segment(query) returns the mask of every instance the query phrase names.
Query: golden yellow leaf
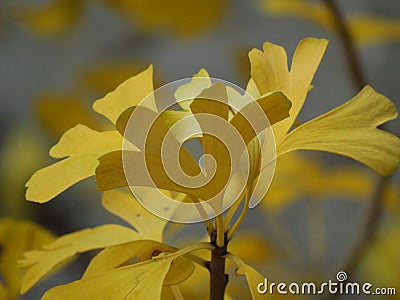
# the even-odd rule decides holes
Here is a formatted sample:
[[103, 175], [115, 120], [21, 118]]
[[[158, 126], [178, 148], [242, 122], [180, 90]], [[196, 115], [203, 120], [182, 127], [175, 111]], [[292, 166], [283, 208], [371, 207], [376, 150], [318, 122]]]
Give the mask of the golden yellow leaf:
[[87, 299], [102, 299], [106, 300], [111, 299], [119, 300], [150, 299], [160, 299], [164, 279], [175, 257], [168, 257], [153, 261], [149, 261], [115, 269], [109, 272], [92, 277], [86, 278], [64, 285], [53, 288], [45, 293], [43, 300], [57, 299], [74, 300], [78, 298]]
[[[220, 140], [221, 136], [224, 132], [224, 124], [221, 126], [216, 125], [218, 119], [228, 120], [228, 114], [229, 110], [227, 94], [225, 87], [223, 83], [217, 83], [208, 88], [203, 90], [198, 97], [196, 97], [190, 105], [190, 108], [203, 132], [202, 137], [202, 142], [204, 155], [210, 155], [214, 158], [211, 165], [211, 161], [206, 158], [204, 162], [206, 174], [212, 174], [214, 168], [215, 172], [212, 179], [207, 183], [208, 189], [212, 190], [213, 196], [220, 192], [227, 182], [229, 177], [231, 166], [230, 154], [225, 144]], [[211, 127], [219, 128], [219, 136], [212, 135], [209, 130], [210, 126], [214, 121], [214, 125]], [[197, 115], [206, 114], [207, 119], [198, 119]], [[214, 116], [211, 120], [210, 116]]]
[[103, 193], [102, 202], [103, 206], [110, 212], [126, 221], [141, 234], [142, 239], [149, 239], [160, 242], [163, 241], [163, 232], [168, 222], [165, 220], [153, 214], [143, 207], [133, 196], [130, 192], [125, 192], [118, 190], [111, 190]]
[[[108, 272], [113, 269], [121, 266], [125, 263], [127, 264], [132, 263], [132, 259], [136, 257], [139, 262], [152, 259], [152, 257], [157, 255], [162, 252], [174, 252], [176, 249], [156, 241], [146, 240], [141, 240], [114, 246], [108, 247], [93, 258], [85, 271], [83, 278], [88, 278]], [[164, 285], [173, 285], [181, 283], [191, 276], [195, 268], [193, 262], [188, 259], [183, 257], [180, 257], [173, 261], [169, 271], [165, 278]]]
[[[291, 103], [288, 99], [283, 93], [279, 92], [272, 92], [264, 95], [260, 97], [255, 101], [261, 108], [268, 119], [269, 123], [264, 124], [266, 130], [268, 126], [279, 122], [289, 117], [289, 112], [291, 108]], [[231, 123], [238, 131], [243, 138], [245, 143], [248, 144], [256, 135], [251, 125], [244, 115], [247, 113], [247, 117], [252, 110], [253, 104], [255, 107], [256, 103], [250, 103], [245, 106], [231, 119]]]
[[124, 167], [122, 159], [122, 151], [114, 151], [110, 152], [99, 158], [99, 164], [95, 171], [96, 177], [97, 189], [101, 191], [105, 191], [128, 186], [127, 180], [125, 176]]
[[60, 263], [76, 254], [91, 250], [124, 243], [140, 239], [142, 237], [137, 232], [122, 226], [113, 224], [108, 224], [90, 229], [86, 229], [62, 236], [54, 242], [48, 245], [44, 246], [42, 250], [29, 251], [24, 254], [24, 258], [20, 262], [21, 266], [25, 267], [29, 267], [22, 282], [21, 289], [21, 293], [25, 293], [42, 278]]
[[[2, 219], [0, 222], [0, 278], [3, 280], [0, 283], [0, 294], [6, 294], [14, 299], [18, 298], [20, 288], [23, 276], [24, 276], [24, 271], [18, 267], [17, 262], [22, 256], [25, 251], [39, 249], [43, 244], [47, 244], [54, 240], [54, 236], [48, 231], [29, 221], [18, 221], [10, 219]], [[0, 298], [1, 299], [10, 299], [8, 298]], [[2, 284], [4, 279], [4, 286]]]
[[190, 105], [194, 99], [196, 97], [205, 89], [211, 87], [212, 83], [211, 79], [208, 73], [205, 69], [201, 69], [198, 73], [194, 74], [190, 82], [179, 86], [176, 90], [174, 94], [175, 99], [184, 110], [189, 111], [190, 109]]
[[91, 260], [82, 278], [87, 278], [102, 274], [121, 266], [125, 263], [129, 263], [129, 261], [136, 257], [139, 262], [148, 260], [162, 252], [171, 252], [176, 250], [169, 246], [163, 244], [157, 241], [147, 240], [139, 240], [136, 241], [108, 247], [103, 250]]
[[77, 296], [88, 299], [108, 299], [111, 297], [114, 299], [148, 299], [160, 299], [164, 280], [174, 261], [187, 254], [198, 249], [210, 248], [210, 244], [200, 243], [166, 255], [161, 254], [154, 259], [127, 266], [114, 269], [109, 272], [84, 278], [80, 280], [64, 285], [56, 287], [48, 291], [42, 299], [76, 299]]
[[109, 93], [104, 97], [96, 101], [93, 105], [93, 109], [97, 112], [103, 115], [115, 124], [119, 116], [127, 109], [132, 106], [136, 106], [150, 94], [151, 99], [147, 101], [145, 106], [155, 111], [157, 110], [153, 94], [153, 68], [151, 64], [146, 70], [120, 84], [114, 91]]
[[[140, 240], [115, 246], [108, 247], [93, 258], [86, 270], [82, 278], [87, 278], [96, 276], [110, 271], [125, 264], [132, 264], [135, 257], [140, 262], [150, 260], [155, 256], [162, 252], [174, 252], [176, 249], [158, 242], [149, 240]], [[181, 283], [191, 276], [195, 268], [193, 262], [188, 259], [183, 257], [180, 257], [173, 261], [169, 270], [165, 278], [164, 285], [173, 285]]]
[[300, 126], [287, 135], [278, 146], [278, 155], [282, 155], [288, 152], [301, 149], [310, 150], [326, 151], [350, 157], [365, 164], [373, 169], [380, 174], [386, 176], [391, 174], [397, 169], [400, 158], [400, 139], [389, 133], [376, 128], [378, 126], [397, 117], [397, 113], [396, 108], [392, 102], [382, 95], [379, 94], [367, 85], [360, 93], [351, 100], [343, 105]]
[[325, 51], [327, 46], [327, 41], [323, 39], [306, 38], [300, 42], [296, 49], [289, 72], [286, 52], [282, 47], [269, 43], [264, 43], [263, 52], [254, 48], [249, 54], [251, 65], [251, 75], [258, 90], [261, 95], [272, 92], [279, 91], [284, 93], [292, 103], [292, 107], [290, 111], [290, 116], [282, 121], [272, 126], [277, 144], [279, 144], [282, 139], [292, 126], [296, 119], [303, 105], [314, 75]]
[[50, 151], [50, 155], [55, 158], [60, 158], [67, 157], [67, 158], [37, 171], [26, 184], [28, 188], [26, 194], [26, 200], [42, 203], [47, 202], [74, 184], [95, 174], [95, 169], [98, 164], [98, 159], [102, 154], [122, 148], [122, 138], [117, 131], [99, 132], [93, 130], [83, 125], [78, 125], [65, 133], [60, 140]]
[[259, 284], [264, 282], [264, 277], [253, 268], [243, 263], [236, 269], [236, 275], [239, 276], [245, 276], [251, 293], [252, 297], [253, 300], [258, 300], [269, 299], [269, 295], [265, 294], [264, 295], [260, 294], [257, 290], [257, 287]]

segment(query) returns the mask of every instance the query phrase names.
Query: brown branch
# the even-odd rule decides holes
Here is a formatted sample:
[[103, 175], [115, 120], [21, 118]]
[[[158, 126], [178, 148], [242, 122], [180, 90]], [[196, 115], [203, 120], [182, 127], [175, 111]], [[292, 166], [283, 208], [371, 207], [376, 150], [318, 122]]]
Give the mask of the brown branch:
[[366, 81], [364, 77], [362, 67], [358, 56], [357, 51], [352, 39], [351, 34], [344, 18], [334, 0], [325, 0], [326, 4], [332, 13], [339, 36], [342, 42], [345, 49], [347, 59], [353, 79], [354, 83], [358, 90], [360, 90], [366, 85]]
[[228, 274], [225, 274], [225, 262], [226, 258], [224, 257], [227, 253], [227, 246], [228, 242], [225, 235], [225, 241], [222, 247], [217, 247], [217, 235], [215, 231], [211, 238], [211, 243], [216, 247], [211, 253], [211, 261], [209, 262], [210, 282], [210, 300], [224, 300], [225, 290], [229, 279]]
[[[365, 209], [365, 213], [360, 226], [361, 231], [344, 261], [341, 269], [351, 274], [359, 265], [363, 248], [373, 239], [379, 222], [382, 210], [382, 194], [383, 196], [389, 178], [379, 177], [376, 188], [371, 200]], [[350, 68], [355, 86], [360, 90], [365, 86], [366, 82], [358, 55], [348, 27], [335, 1], [336, 0], [324, 0], [326, 4], [332, 12], [340, 38], [345, 48], [347, 60]], [[329, 295], [323, 299], [334, 299], [339, 296]], [[380, 127], [384, 130], [384, 125]]]

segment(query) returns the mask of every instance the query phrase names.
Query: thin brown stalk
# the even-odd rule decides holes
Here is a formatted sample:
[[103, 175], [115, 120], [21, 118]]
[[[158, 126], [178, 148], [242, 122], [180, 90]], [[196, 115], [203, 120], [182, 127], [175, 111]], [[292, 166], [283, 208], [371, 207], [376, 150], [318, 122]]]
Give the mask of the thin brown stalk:
[[[357, 267], [360, 261], [362, 250], [374, 237], [380, 219], [382, 208], [382, 198], [389, 179], [380, 176], [376, 188], [371, 200], [365, 208], [363, 218], [360, 227], [361, 229], [358, 236], [342, 264], [341, 269], [349, 273], [353, 272]], [[326, 4], [332, 12], [340, 38], [345, 48], [346, 56], [352, 75], [355, 87], [359, 90], [365, 86], [366, 82], [360, 61], [358, 57], [356, 48], [349, 29], [341, 12], [335, 0], [324, 0]], [[324, 299], [334, 299], [338, 297], [334, 295], [330, 295]], [[384, 125], [380, 128], [384, 129]]]

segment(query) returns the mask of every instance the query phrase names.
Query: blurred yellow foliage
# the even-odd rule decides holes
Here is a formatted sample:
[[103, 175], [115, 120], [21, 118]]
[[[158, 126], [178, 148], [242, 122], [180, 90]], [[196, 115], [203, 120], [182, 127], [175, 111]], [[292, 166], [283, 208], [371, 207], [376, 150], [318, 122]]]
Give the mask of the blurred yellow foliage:
[[[191, 1], [180, 0], [166, 1], [160, 0], [154, 1], [132, 0], [104, 0], [99, 2], [114, 10], [120, 15], [128, 19], [132, 24], [145, 32], [154, 33], [155, 31], [166, 30], [181, 36], [189, 36], [211, 28], [220, 20], [227, 8], [227, 0], [217, 0]], [[79, 19], [84, 17], [85, 9], [87, 6], [92, 5], [91, 1], [83, 0], [52, 0], [48, 4], [38, 5], [21, 6], [17, 12], [22, 18], [22, 22], [28, 30], [40, 36], [47, 37], [56, 36], [69, 31], [73, 27], [78, 23]]]
[[4, 281], [0, 280], [0, 300], [10, 300], [19, 298], [19, 293], [22, 281], [25, 271], [18, 266], [17, 262], [22, 258], [22, 254], [26, 251], [37, 250], [45, 244], [49, 243], [54, 240], [54, 236], [51, 233], [37, 225], [29, 221], [19, 221], [6, 218], [8, 219], [0, 219], [0, 278], [5, 280]]
[[[354, 42], [362, 46], [385, 42], [397, 41], [400, 40], [400, 20], [386, 18], [369, 14], [353, 14], [346, 17], [349, 30]], [[330, 9], [325, 5], [323, 1], [297, 0], [260, 0], [261, 8], [265, 11], [272, 14], [286, 16], [284, 15], [299, 17], [314, 22], [329, 31], [336, 31], [336, 26], [333, 15]]]

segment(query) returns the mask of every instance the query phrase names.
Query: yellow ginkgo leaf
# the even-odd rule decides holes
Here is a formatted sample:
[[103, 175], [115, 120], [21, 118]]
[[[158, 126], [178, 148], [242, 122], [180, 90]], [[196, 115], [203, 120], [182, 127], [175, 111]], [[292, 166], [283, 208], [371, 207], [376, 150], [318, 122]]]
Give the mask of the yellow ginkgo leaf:
[[193, 274], [195, 267], [193, 262], [187, 258], [183, 257], [178, 257], [171, 265], [170, 269], [167, 274], [164, 281], [164, 285], [168, 286], [180, 284], [186, 280]]
[[154, 90], [153, 85], [153, 68], [151, 64], [146, 70], [127, 80], [117, 87], [114, 91], [109, 93], [104, 97], [96, 101], [93, 105], [94, 110], [108, 118], [111, 122], [115, 124], [119, 116], [127, 109], [132, 106], [138, 105], [140, 102], [148, 96], [153, 98], [146, 101], [145, 106], [154, 111], [157, 110], [153, 93]]
[[[245, 276], [247, 281], [248, 286], [253, 300], [263, 300], [270, 299], [274, 300], [293, 299], [298, 299], [298, 295], [284, 294], [279, 294], [276, 290], [271, 292], [270, 286], [269, 282], [264, 279], [267, 279], [263, 276], [256, 270], [247, 264], [237, 257], [232, 254], [228, 254], [227, 258], [231, 259], [236, 265], [237, 267], [235, 272], [237, 276]], [[261, 293], [258, 291], [259, 287], [261, 291], [265, 290], [265, 293]], [[265, 282], [269, 286], [265, 288]]]
[[99, 275], [121, 266], [125, 263], [130, 263], [128, 262], [136, 257], [138, 262], [148, 260], [162, 252], [172, 252], [177, 249], [163, 244], [157, 241], [147, 240], [140, 240], [113, 246], [107, 247], [92, 259], [85, 271], [83, 278], [87, 278]]
[[[323, 39], [306, 38], [300, 42], [296, 49], [289, 73], [288, 66], [287, 56], [283, 47], [269, 43], [264, 43], [263, 52], [254, 48], [249, 54], [251, 65], [251, 75], [258, 90], [261, 95], [272, 92], [279, 91], [284, 93], [292, 103], [292, 107], [290, 111], [290, 117], [272, 126], [276, 141], [278, 145], [288, 131], [289, 131], [296, 119], [303, 105], [313, 78], [327, 46], [327, 41]], [[249, 84], [250, 88], [252, 84]]]
[[103, 206], [110, 212], [126, 221], [140, 233], [143, 239], [149, 239], [160, 242], [163, 241], [163, 232], [168, 222], [165, 220], [153, 214], [146, 209], [131, 195], [130, 191], [126, 192], [119, 190], [110, 190], [103, 193], [102, 202]]
[[394, 172], [397, 168], [399, 163], [400, 145], [400, 139], [389, 133], [376, 128], [378, 126], [397, 117], [397, 113], [396, 108], [392, 102], [382, 95], [378, 93], [367, 85], [360, 93], [351, 100], [343, 105], [331, 111], [300, 126], [287, 135], [278, 146], [278, 155], [282, 155], [288, 152], [301, 149], [310, 150], [326, 151], [350, 157], [365, 164], [373, 169], [380, 174], [386, 176]]
[[103, 274], [83, 279], [64, 285], [53, 288], [45, 293], [42, 300], [59, 299], [72, 300], [77, 298], [88, 299], [101, 299], [106, 300], [111, 298], [116, 300], [153, 299], [160, 299], [164, 279], [175, 257], [169, 257], [141, 263], [119, 268]]
[[20, 263], [22, 267], [29, 267], [23, 280], [21, 287], [21, 293], [24, 293], [28, 290], [55, 267], [62, 262], [76, 254], [91, 250], [128, 242], [140, 239], [142, 237], [137, 232], [128, 228], [118, 225], [111, 224], [104, 225], [90, 229], [81, 230], [61, 237], [54, 242], [46, 246], [41, 250], [30, 251], [25, 253], [23, 258]]
[[[108, 247], [96, 256], [90, 263], [85, 272], [84, 277], [100, 274], [120, 266], [136, 256], [139, 262], [150, 259], [158, 253], [165, 252], [175, 252], [175, 248], [160, 243], [163, 239], [163, 234], [167, 221], [156, 216], [145, 209], [131, 194], [118, 190], [105, 191], [102, 198], [103, 206], [109, 211], [125, 220], [130, 224], [140, 233], [142, 240], [109, 247]], [[178, 258], [172, 265], [165, 280], [165, 284], [170, 285], [176, 284], [185, 280], [193, 273], [194, 267], [193, 263], [189, 260], [185, 258]], [[150, 192], [146, 197], [153, 197]]]
[[237, 276], [245, 276], [250, 290], [251, 294], [253, 300], [262, 300], [269, 299], [270, 295], [264, 294], [259, 293], [257, 289], [258, 285], [264, 283], [264, 276], [263, 276], [257, 271], [253, 268], [246, 264], [238, 258], [230, 254], [227, 258], [230, 258], [237, 264], [236, 273]]
[[[190, 105], [190, 108], [203, 132], [202, 141], [204, 155], [210, 155], [213, 157], [213, 161], [206, 159], [204, 162], [206, 174], [213, 174], [212, 170], [216, 169], [212, 179], [207, 184], [209, 189], [213, 191], [213, 196], [215, 196], [226, 184], [228, 180], [231, 166], [230, 154], [225, 144], [219, 139], [224, 131], [224, 125], [220, 126], [216, 125], [217, 121], [221, 119], [227, 121], [229, 109], [226, 89], [223, 83], [217, 83], [208, 88], [203, 90], [198, 97], [196, 97]], [[212, 122], [213, 120], [216, 124], [212, 127], [219, 128], [219, 135], [212, 135], [208, 129]], [[198, 115], [203, 116], [201, 115], [206, 114], [208, 118], [202, 119], [197, 118]], [[209, 118], [211, 115], [213, 118]]]
[[[138, 262], [152, 259], [152, 257], [157, 255], [162, 252], [174, 252], [176, 249], [158, 242], [149, 240], [141, 240], [114, 246], [108, 247], [97, 255], [92, 259], [83, 276], [83, 278], [87, 278], [102, 274], [110, 271], [125, 264], [131, 264], [133, 259], [136, 258]], [[172, 263], [169, 271], [165, 278], [164, 285], [173, 285], [181, 283], [191, 276], [195, 268], [193, 262], [188, 259], [183, 257], [179, 257]]]
[[15, 299], [18, 297], [22, 279], [24, 275], [24, 271], [18, 267], [17, 262], [22, 256], [25, 251], [38, 249], [43, 245], [49, 243], [54, 240], [54, 236], [48, 231], [29, 221], [17, 221], [10, 219], [2, 219], [0, 222], [0, 278], [2, 279], [0, 283], [0, 293], [8, 294], [8, 298], [0, 298], [1, 299]]
[[78, 20], [82, 13], [83, 7], [83, 1], [77, 0], [55, 0], [57, 1], [52, 1], [48, 4], [41, 7], [32, 7], [29, 9], [22, 11], [23, 19], [23, 23], [26, 27], [26, 28], [40, 36], [52, 36], [60, 34], [70, 29]]
[[88, 299], [118, 299], [156, 299], [160, 299], [164, 280], [173, 262], [191, 252], [201, 249], [210, 249], [213, 247], [206, 243], [199, 243], [167, 255], [161, 254], [154, 259], [145, 261], [111, 270], [111, 271], [90, 277], [86, 277], [80, 280], [64, 285], [56, 287], [48, 291], [42, 299], [76, 299], [76, 297], [81, 297]]
[[196, 97], [205, 89], [211, 87], [212, 83], [211, 79], [208, 73], [205, 69], [201, 69], [198, 73], [194, 74], [190, 82], [179, 86], [176, 90], [174, 94], [175, 99], [184, 110], [190, 110], [190, 105], [194, 99]]
[[122, 138], [117, 131], [99, 132], [93, 130], [83, 125], [78, 125], [65, 133], [60, 140], [50, 151], [50, 155], [55, 158], [60, 158], [67, 157], [67, 158], [40, 170], [35, 173], [26, 184], [28, 188], [26, 194], [26, 200], [42, 203], [47, 202], [74, 184], [84, 179], [94, 175], [98, 162], [97, 158], [105, 153], [122, 148]]

